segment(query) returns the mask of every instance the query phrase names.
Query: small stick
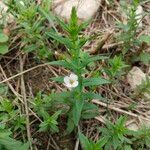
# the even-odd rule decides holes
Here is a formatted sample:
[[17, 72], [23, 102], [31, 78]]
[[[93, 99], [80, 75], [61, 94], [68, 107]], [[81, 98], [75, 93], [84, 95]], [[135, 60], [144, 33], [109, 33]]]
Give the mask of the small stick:
[[60, 150], [59, 146], [57, 144], [51, 135], [49, 135], [49, 136], [52, 141], [54, 145], [56, 150]]
[[[16, 92], [12, 85], [8, 82], [10, 80], [7, 80], [7, 78], [8, 79], [1, 65], [0, 64], [0, 69], [4, 77], [6, 81], [6, 82], [10, 89], [13, 93], [23, 105], [24, 103], [23, 99], [22, 101], [22, 96]], [[43, 121], [37, 116], [35, 112], [33, 112], [33, 110], [29, 108], [28, 108], [31, 113], [41, 122]]]
[[[30, 125], [29, 116], [28, 105], [26, 93], [25, 85], [23, 73], [21, 76], [21, 93], [22, 93], [25, 106], [26, 119], [26, 123], [27, 135], [30, 146], [30, 149], [33, 150], [32, 145], [31, 138]], [[23, 57], [23, 60], [20, 55], [20, 69], [22, 73], [23, 71], [23, 69], [25, 57]]]
[[43, 63], [45, 64], [41, 64], [36, 66], [23, 71], [15, 75], [5, 79], [6, 80], [1, 81], [0, 84], [3, 83], [4, 83], [11, 80], [12, 79], [13, 79], [26, 73], [31, 71], [40, 67], [43, 67], [49, 65], [49, 63]]
[[117, 111], [117, 112], [126, 114], [130, 116], [135, 117], [139, 119], [142, 119], [150, 122], [150, 119], [146, 118], [142, 116], [139, 116], [131, 112], [128, 112], [124, 110], [117, 108], [112, 105], [108, 105], [104, 103], [97, 100], [92, 100], [93, 103], [100, 105], [104, 107], [106, 107], [115, 111]]
[[77, 138], [74, 150], [78, 150], [79, 146], [79, 138]]

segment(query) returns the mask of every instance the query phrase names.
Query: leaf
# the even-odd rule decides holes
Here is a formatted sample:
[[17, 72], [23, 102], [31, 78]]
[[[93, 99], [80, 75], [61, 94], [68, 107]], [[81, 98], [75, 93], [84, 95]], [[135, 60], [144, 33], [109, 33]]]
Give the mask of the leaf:
[[74, 122], [73, 121], [71, 112], [70, 112], [68, 117], [67, 124], [67, 129], [66, 130], [69, 135], [72, 131], [73, 131], [75, 126], [74, 127]]
[[0, 43], [4, 43], [8, 41], [9, 37], [8, 39], [8, 36], [3, 33], [0, 33]]
[[83, 119], [90, 119], [95, 117], [99, 115], [99, 113], [98, 109], [99, 109], [95, 104], [89, 103], [88, 102], [84, 104], [82, 111], [82, 115], [81, 115]]
[[10, 136], [11, 134], [11, 132], [6, 130], [0, 130], [0, 140], [2, 138], [6, 138]]
[[51, 117], [52, 119], [57, 120], [59, 115], [60, 115], [62, 111], [60, 110], [56, 111]]
[[150, 62], [150, 54], [145, 52], [142, 52], [139, 57], [140, 61], [144, 62], [143, 63], [148, 65]]
[[87, 59], [86, 59], [81, 60], [83, 61], [83, 65], [85, 66], [90, 63], [94, 61], [103, 60], [108, 58], [108, 57], [100, 55], [96, 55], [98, 56], [91, 56]]
[[104, 138], [100, 138], [96, 143], [96, 145], [97, 145], [101, 148], [107, 143], [108, 139], [107, 137], [102, 137]]
[[75, 125], [78, 126], [79, 120], [80, 122], [81, 114], [84, 102], [83, 99], [76, 99], [76, 101], [74, 105], [73, 106], [73, 120]]
[[47, 13], [44, 9], [43, 11], [42, 7], [38, 6], [38, 10], [40, 14], [42, 14], [46, 19], [47, 17], [47, 19], [52, 26], [54, 27], [54, 17], [50, 11]]
[[64, 77], [60, 76], [58, 77], [54, 77], [49, 79], [51, 80], [62, 83], [64, 82]]
[[56, 93], [52, 93], [49, 97], [54, 100], [59, 102], [63, 102], [65, 98], [66, 99], [69, 99], [71, 96], [71, 92], [67, 91], [66, 92]]
[[90, 86], [101, 85], [111, 83], [111, 82], [105, 79], [98, 77], [100, 78], [92, 78], [84, 79], [83, 82], [83, 86]]
[[87, 137], [83, 135], [83, 134], [79, 132], [79, 139], [84, 150], [92, 150], [91, 147], [91, 145]]
[[62, 20], [59, 18], [57, 17], [55, 18], [56, 20], [65, 31], [70, 32], [69, 26]]
[[84, 29], [90, 24], [91, 20], [91, 19], [88, 20], [79, 25], [79, 29], [78, 27], [79, 32], [83, 29]]
[[74, 30], [78, 29], [78, 19], [76, 9], [75, 7], [72, 7], [71, 15], [70, 22], [70, 27], [73, 31]]
[[72, 69], [72, 65], [64, 60], [61, 60], [57, 61], [53, 61], [48, 64], [52, 65], [56, 65], [61, 66], [67, 68]]
[[140, 41], [145, 42], [145, 43], [150, 44], [150, 36], [148, 35], [144, 35], [140, 36]]
[[16, 141], [16, 140], [9, 137], [5, 138], [0, 138], [0, 144], [7, 148], [7, 150], [15, 150], [19, 148], [19, 150], [28, 150], [29, 146], [29, 144], [28, 143], [24, 144], [19, 141]]
[[7, 53], [8, 51], [8, 46], [5, 44], [0, 44], [0, 54], [4, 54], [3, 55]]
[[90, 99], [89, 100], [95, 99], [104, 100], [106, 99], [104, 98], [99, 94], [98, 94], [91, 92], [87, 92], [83, 94], [84, 99], [86, 100]]
[[8, 94], [8, 89], [7, 85], [3, 84], [0, 84], [0, 95], [2, 96], [6, 96], [7, 92]]
[[68, 49], [72, 49], [73, 47], [72, 43], [69, 38], [65, 38], [55, 33], [49, 32], [51, 33], [47, 33], [47, 35], [60, 43], [65, 45]]

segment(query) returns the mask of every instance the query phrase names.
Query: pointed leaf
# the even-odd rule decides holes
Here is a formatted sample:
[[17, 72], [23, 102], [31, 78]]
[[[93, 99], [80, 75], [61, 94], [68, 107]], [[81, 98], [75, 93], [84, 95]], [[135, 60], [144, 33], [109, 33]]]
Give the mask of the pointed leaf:
[[8, 39], [8, 36], [3, 33], [0, 33], [0, 43], [4, 43], [8, 41], [9, 37]]
[[90, 119], [95, 117], [99, 115], [99, 113], [98, 108], [99, 110], [98, 106], [94, 105], [96, 104], [89, 103], [85, 103], [83, 107], [82, 114], [82, 118], [85, 119]]
[[69, 63], [64, 60], [61, 60], [57, 61], [53, 61], [48, 64], [53, 65], [61, 66], [67, 68], [72, 69], [72, 67], [71, 63]]
[[51, 33], [47, 33], [47, 35], [60, 43], [65, 45], [68, 49], [72, 49], [72, 47], [73, 47], [71, 42], [69, 38], [65, 38], [60, 35], [59, 35], [55, 33], [49, 32]]
[[68, 26], [68, 24], [67, 24], [62, 20], [59, 18], [57, 17], [55, 18], [56, 20], [65, 31], [70, 32], [70, 30]]
[[79, 139], [84, 150], [91, 150], [91, 145], [87, 137], [82, 134], [83, 133], [79, 133]]
[[5, 44], [1, 44], [0, 42], [0, 54], [6, 54], [8, 51], [8, 46]]
[[75, 125], [78, 126], [79, 121], [80, 121], [82, 109], [83, 107], [84, 101], [80, 99], [81, 100], [77, 99], [76, 100], [75, 105], [73, 107], [73, 120]]
[[49, 79], [51, 80], [62, 83], [64, 82], [64, 77], [60, 76], [58, 77], [54, 77]]
[[88, 59], [84, 59], [83, 62], [84, 67], [85, 66], [92, 62], [100, 60], [103, 60], [109, 58], [106, 56], [99, 55], [95, 56], [90, 56]]
[[84, 99], [86, 100], [90, 99], [89, 100], [95, 99], [104, 100], [106, 99], [104, 98], [99, 94], [98, 94], [91, 92], [87, 92], [83, 94]]
[[100, 138], [96, 143], [96, 145], [97, 145], [101, 148], [107, 143], [108, 139], [107, 137], [102, 137], [104, 138]]
[[92, 78], [84, 79], [83, 81], [83, 85], [86, 86], [90, 86], [101, 85], [111, 83], [111, 82], [105, 79], [98, 77], [100, 78]]

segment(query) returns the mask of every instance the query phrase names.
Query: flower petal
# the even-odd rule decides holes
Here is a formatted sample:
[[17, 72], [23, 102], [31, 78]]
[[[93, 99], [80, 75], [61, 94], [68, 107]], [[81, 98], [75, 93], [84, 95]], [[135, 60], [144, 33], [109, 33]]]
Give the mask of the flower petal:
[[71, 88], [72, 88], [72, 85], [68, 83], [69, 84], [64, 84], [66, 87]]
[[64, 83], [66, 84], [70, 84], [70, 77], [66, 76], [64, 78]]
[[71, 80], [77, 81], [78, 80], [78, 76], [73, 73], [71, 73], [70, 76]]
[[78, 86], [78, 81], [75, 81], [72, 85], [73, 89], [74, 88]]

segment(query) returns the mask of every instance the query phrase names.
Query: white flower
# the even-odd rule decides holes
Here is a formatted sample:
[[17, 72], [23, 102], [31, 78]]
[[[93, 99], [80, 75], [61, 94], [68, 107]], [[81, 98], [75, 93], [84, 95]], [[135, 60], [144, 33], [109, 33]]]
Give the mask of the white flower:
[[143, 13], [143, 9], [141, 5], [140, 4], [137, 8], [136, 13], [135, 11], [136, 15], [136, 18], [137, 22], [139, 25], [139, 27], [142, 27], [142, 21]]
[[70, 89], [74, 88], [78, 86], [78, 76], [72, 73], [68, 76], [64, 77], [64, 80], [65, 86], [69, 88]]
[[25, 6], [24, 2], [23, 1], [19, 1], [20, 4], [24, 6]]

